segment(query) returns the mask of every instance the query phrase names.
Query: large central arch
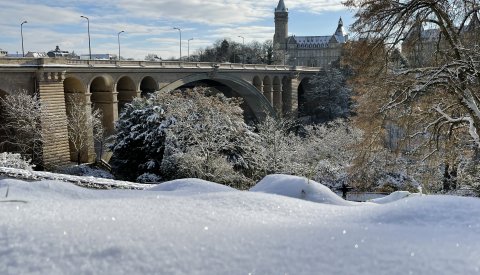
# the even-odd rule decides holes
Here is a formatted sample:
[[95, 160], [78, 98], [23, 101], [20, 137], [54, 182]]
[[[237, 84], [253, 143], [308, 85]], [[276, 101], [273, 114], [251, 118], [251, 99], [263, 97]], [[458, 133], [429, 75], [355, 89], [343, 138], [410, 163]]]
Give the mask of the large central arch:
[[243, 98], [246, 104], [250, 107], [254, 114], [256, 119], [260, 121], [264, 120], [267, 115], [272, 116], [276, 116], [276, 112], [269, 102], [258, 90], [255, 86], [241, 79], [223, 74], [216, 74], [214, 77], [207, 73], [201, 73], [187, 76], [172, 83], [164, 87], [160, 91], [162, 92], [174, 90], [193, 82], [198, 82], [204, 80], [212, 80], [222, 84], [230, 88]]

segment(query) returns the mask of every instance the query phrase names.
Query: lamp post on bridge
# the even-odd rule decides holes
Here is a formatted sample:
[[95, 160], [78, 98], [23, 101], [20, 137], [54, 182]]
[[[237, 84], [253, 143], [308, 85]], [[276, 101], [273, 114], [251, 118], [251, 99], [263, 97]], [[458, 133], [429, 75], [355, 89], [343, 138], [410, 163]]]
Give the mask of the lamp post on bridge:
[[[23, 21], [21, 24], [21, 35], [22, 51], [22, 56], [25, 57], [24, 49], [24, 45], [23, 32], [23, 24], [28, 23], [27, 21]], [[17, 56], [18, 58], [18, 55]]]
[[181, 61], [182, 55], [182, 33], [180, 28], [176, 27], [172, 28], [175, 29], [179, 31], [180, 39], [180, 52], [179, 61]]
[[242, 46], [243, 56], [243, 60], [242, 62], [244, 65], [245, 61], [245, 38], [243, 36], [239, 36], [237, 37], [242, 38]]
[[186, 61], [190, 61], [190, 41], [194, 40], [194, 38], [189, 38], [187, 44], [188, 42], [188, 49], [187, 47], [188, 51], [188, 60]]
[[89, 18], [85, 16], [83, 16], [83, 15], [79, 17], [83, 18], [87, 20], [87, 29], [88, 33], [89, 49], [89, 57], [90, 61], [92, 59], [91, 48], [91, 40], [90, 35]]
[[121, 58], [121, 53], [120, 38], [120, 34], [126, 32], [124, 31], [120, 31], [120, 33], [119, 31], [117, 35], [118, 37], [118, 60], [122, 59]]

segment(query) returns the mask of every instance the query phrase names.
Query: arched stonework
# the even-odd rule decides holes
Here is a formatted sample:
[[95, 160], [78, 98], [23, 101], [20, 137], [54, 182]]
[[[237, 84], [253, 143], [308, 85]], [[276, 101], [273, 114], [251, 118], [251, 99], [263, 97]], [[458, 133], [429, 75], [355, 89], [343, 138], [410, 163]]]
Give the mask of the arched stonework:
[[305, 109], [308, 102], [305, 94], [309, 87], [310, 78], [306, 77], [300, 81], [297, 92], [298, 94], [298, 115], [301, 116], [305, 114]]
[[273, 102], [272, 95], [272, 82], [270, 77], [269, 76], [265, 76], [263, 80], [263, 93], [265, 97], [272, 106], [272, 100]]
[[259, 92], [263, 92], [263, 84], [261, 78], [259, 76], [255, 76], [253, 79], [252, 83]]
[[[82, 81], [73, 76], [69, 76], [63, 81], [64, 89], [65, 103], [67, 119], [73, 116], [72, 113], [78, 112], [78, 110], [74, 111], [73, 108], [84, 108], [84, 113], [91, 113], [91, 108], [90, 95], [91, 94], [87, 93], [86, 87]], [[89, 146], [81, 151], [80, 157], [80, 161], [84, 163], [92, 162], [94, 160], [93, 139], [93, 129], [89, 129], [87, 134], [86, 134], [90, 141], [91, 146]], [[78, 154], [76, 150], [73, 142], [69, 138], [70, 160], [75, 163], [78, 159]], [[70, 136], [73, 134], [71, 129], [68, 127], [68, 135]], [[74, 116], [78, 114], [73, 114]]]
[[159, 89], [157, 81], [152, 77], [150, 76], [146, 76], [141, 80], [139, 89], [141, 92], [141, 96], [144, 97], [149, 94], [153, 93]]
[[202, 73], [200, 74], [194, 74], [178, 80], [162, 88], [160, 91], [171, 91], [190, 83], [205, 80], [212, 80], [229, 87], [245, 100], [246, 104], [253, 110], [256, 119], [260, 121], [264, 119], [266, 115], [275, 116], [275, 111], [267, 100], [254, 86], [247, 82], [238, 78], [223, 74], [217, 74], [213, 76], [207, 73]]
[[91, 95], [91, 101], [94, 108], [101, 110], [102, 114], [102, 122], [107, 134], [114, 134], [114, 125], [118, 118], [118, 105], [117, 94], [114, 90], [114, 86], [113, 81], [111, 77], [107, 75], [101, 75], [103, 76], [98, 76], [92, 80], [89, 86], [89, 90]]
[[282, 111], [283, 115], [287, 115], [291, 113], [292, 111], [292, 103], [291, 96], [292, 98], [292, 93], [291, 89], [292, 85], [291, 79], [286, 76], [282, 78]]
[[127, 76], [122, 76], [118, 81], [116, 85], [117, 96], [118, 100], [118, 107], [119, 115], [125, 105], [126, 104], [132, 102], [135, 97], [137, 97], [137, 91], [136, 86], [137, 86], [131, 78]]
[[281, 87], [282, 85], [279, 77], [277, 76], [275, 76], [273, 80], [273, 89], [272, 104], [277, 113], [278, 114], [282, 114], [282, 94]]

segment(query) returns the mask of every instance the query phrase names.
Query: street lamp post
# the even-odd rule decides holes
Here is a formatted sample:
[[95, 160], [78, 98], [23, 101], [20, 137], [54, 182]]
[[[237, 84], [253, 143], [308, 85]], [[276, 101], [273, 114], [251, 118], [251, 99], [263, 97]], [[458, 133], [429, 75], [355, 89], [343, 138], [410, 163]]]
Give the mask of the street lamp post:
[[22, 50], [22, 56], [25, 57], [24, 49], [24, 45], [23, 32], [23, 24], [28, 23], [27, 21], [23, 21], [21, 24], [21, 34]]
[[194, 38], [190, 38], [189, 40], [188, 38], [188, 61], [190, 61], [190, 41], [193, 40], [194, 40]]
[[89, 49], [89, 56], [90, 60], [92, 59], [91, 48], [91, 44], [90, 31], [89, 22], [89, 18], [85, 16], [81, 16], [79, 17], [83, 18], [87, 20], [87, 29], [88, 33]]
[[120, 33], [119, 31], [117, 35], [118, 37], [118, 60], [122, 59], [120, 58], [121, 56], [121, 52], [120, 39], [120, 34], [126, 32], [124, 31], [120, 31]]
[[245, 62], [245, 38], [243, 36], [239, 36], [237, 37], [242, 38], [242, 42], [243, 58], [243, 65]]
[[179, 31], [180, 39], [180, 54], [179, 61], [181, 61], [182, 55], [182, 33], [180, 28], [176, 27], [172, 28], [175, 29]]

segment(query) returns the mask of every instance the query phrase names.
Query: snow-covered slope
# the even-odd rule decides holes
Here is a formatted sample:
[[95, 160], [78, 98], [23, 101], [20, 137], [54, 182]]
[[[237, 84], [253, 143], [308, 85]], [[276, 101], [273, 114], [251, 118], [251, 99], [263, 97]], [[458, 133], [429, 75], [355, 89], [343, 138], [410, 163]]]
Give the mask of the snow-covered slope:
[[294, 176], [276, 174], [278, 175], [268, 175], [253, 187], [249, 190], [255, 192], [260, 192], [274, 194], [316, 202], [337, 205], [356, 205], [357, 203], [346, 201], [333, 192], [327, 187], [314, 181], [305, 178]]
[[[0, 180], [0, 274], [403, 274], [480, 274], [480, 199], [445, 196], [432, 196], [410, 197], [386, 204], [361, 204], [346, 207], [332, 204], [318, 203], [261, 192], [222, 191], [214, 184], [196, 181], [172, 182], [154, 191], [126, 190], [87, 190], [62, 182], [22, 182], [14, 180]], [[3, 197], [9, 187], [8, 203]], [[24, 200], [28, 203], [14, 202], [10, 200]]]

